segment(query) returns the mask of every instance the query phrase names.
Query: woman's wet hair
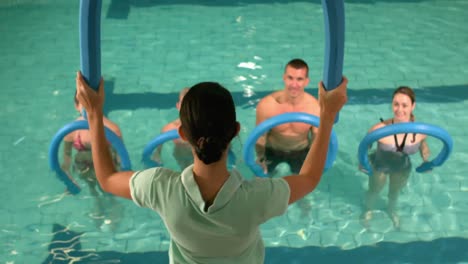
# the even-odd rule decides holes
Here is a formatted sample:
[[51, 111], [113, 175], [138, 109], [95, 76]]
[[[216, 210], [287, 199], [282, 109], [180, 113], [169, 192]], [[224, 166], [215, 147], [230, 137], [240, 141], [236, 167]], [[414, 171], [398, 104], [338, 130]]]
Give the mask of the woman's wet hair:
[[189, 89], [182, 102], [180, 113], [181, 127], [187, 139], [194, 148], [197, 156], [201, 160], [206, 164], [208, 164], [219, 161], [223, 153], [227, 148], [237, 132], [237, 125], [235, 107], [233, 99], [229, 91], [218, 83], [212, 82], [203, 82], [195, 85]]
[[[392, 98], [393, 98], [398, 94], [403, 94], [408, 96], [413, 104], [415, 103], [416, 99], [413, 89], [408, 86], [401, 86], [394, 90]], [[411, 113], [410, 118], [411, 122], [413, 122], [415, 121], [415, 117], [413, 113]], [[413, 143], [415, 142], [415, 138], [416, 134], [414, 132], [412, 142]]]

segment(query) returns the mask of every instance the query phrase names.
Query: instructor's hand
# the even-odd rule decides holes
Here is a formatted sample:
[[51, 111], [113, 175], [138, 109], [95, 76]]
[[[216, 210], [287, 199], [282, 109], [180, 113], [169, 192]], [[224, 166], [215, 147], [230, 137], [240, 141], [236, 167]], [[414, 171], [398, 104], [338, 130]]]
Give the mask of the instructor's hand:
[[348, 79], [343, 75], [342, 81], [339, 86], [332, 90], [326, 91], [323, 86], [322, 82], [319, 83], [319, 101], [320, 105], [321, 113], [326, 114], [336, 115], [341, 109], [347, 101], [347, 89]]
[[104, 82], [102, 78], [100, 79], [99, 87], [97, 92], [90, 88], [84, 79], [80, 71], [77, 72], [76, 81], [77, 99], [81, 105], [82, 105], [89, 114], [95, 113], [99, 111], [102, 111], [104, 103]]

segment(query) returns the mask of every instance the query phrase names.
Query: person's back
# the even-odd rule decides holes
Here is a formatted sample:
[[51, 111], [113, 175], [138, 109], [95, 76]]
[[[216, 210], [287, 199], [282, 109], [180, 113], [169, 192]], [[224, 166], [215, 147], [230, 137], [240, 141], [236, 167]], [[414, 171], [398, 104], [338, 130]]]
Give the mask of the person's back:
[[[217, 194], [211, 205], [204, 200], [193, 174], [193, 166], [189, 166], [181, 174], [165, 168], [157, 168], [139, 172], [145, 175], [132, 177], [132, 197], [138, 205], [151, 208], [158, 212], [164, 220], [166, 226], [171, 234], [170, 256], [174, 263], [261, 263], [264, 258], [264, 247], [258, 226], [270, 218], [284, 213], [288, 206], [289, 190], [286, 182], [282, 179], [275, 179], [272, 184], [270, 180], [260, 179], [246, 182], [238, 172], [232, 171], [230, 175]], [[166, 190], [149, 194], [144, 190], [149, 183], [154, 183], [152, 190]]]
[[283, 179], [246, 181], [234, 170], [230, 172], [226, 168], [227, 150], [232, 139], [239, 132], [239, 125], [236, 120], [234, 103], [229, 92], [218, 84], [210, 83], [202, 83], [191, 88], [183, 101], [180, 111], [181, 126], [179, 132], [182, 139], [187, 141], [195, 148], [194, 165], [187, 168], [181, 174], [168, 169], [158, 168], [135, 173], [131, 181], [132, 198], [140, 206], [151, 208], [160, 214], [171, 234], [171, 242], [170, 255], [174, 263], [225, 263], [229, 258], [229, 263], [260, 263], [264, 257], [264, 248], [259, 229], [259, 225], [272, 217], [283, 214], [288, 207], [289, 187]]

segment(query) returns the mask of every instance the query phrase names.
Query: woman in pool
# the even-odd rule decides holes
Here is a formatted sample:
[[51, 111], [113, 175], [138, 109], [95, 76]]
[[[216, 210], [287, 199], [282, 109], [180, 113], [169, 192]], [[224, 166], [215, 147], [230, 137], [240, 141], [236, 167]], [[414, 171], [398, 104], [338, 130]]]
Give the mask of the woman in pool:
[[[386, 182], [387, 176], [389, 179], [388, 205], [387, 212], [392, 220], [395, 227], [399, 228], [399, 219], [396, 213], [396, 206], [399, 193], [406, 184], [411, 171], [412, 167], [409, 155], [420, 152], [423, 162], [427, 162], [429, 158], [430, 154], [429, 148], [425, 140], [427, 135], [405, 133], [385, 137], [378, 140], [377, 150], [369, 155], [369, 159], [373, 169], [373, 174], [369, 179], [369, 184], [368, 191], [366, 195], [366, 209], [363, 215], [364, 220], [367, 221], [372, 218], [372, 211], [379, 193], [383, 188]], [[415, 92], [409, 87], [403, 86], [398, 88], [394, 91], [392, 101], [393, 117], [375, 124], [369, 131], [370, 132], [388, 125], [406, 122], [415, 122], [415, 117], [413, 112], [416, 105], [415, 100]]]
[[326, 92], [320, 84], [319, 90], [321, 109], [321, 117], [318, 132], [299, 174], [278, 178], [257, 178], [247, 182], [235, 169], [229, 172], [227, 166], [228, 148], [232, 139], [239, 133], [240, 125], [236, 119], [235, 105], [229, 91], [217, 83], [209, 82], [200, 83], [193, 86], [185, 96], [180, 111], [181, 125], [178, 130], [180, 137], [190, 143], [194, 159], [194, 164], [179, 172], [160, 167], [135, 172], [131, 171], [117, 172], [113, 165], [111, 156], [105, 139], [102, 112], [104, 97], [103, 80], [97, 92], [89, 88], [79, 72], [76, 79], [79, 102], [87, 109], [90, 129], [93, 158], [97, 178], [103, 190], [134, 201], [138, 206], [147, 207], [159, 213], [171, 236], [169, 255], [170, 263], [264, 263], [264, 247], [258, 226], [273, 217], [283, 214], [287, 209], [288, 204], [293, 203], [312, 191], [319, 183], [325, 164], [330, 136], [336, 114], [346, 102], [346, 78], [336, 89]]
[[[87, 183], [91, 194], [95, 199], [95, 212], [91, 216], [96, 222], [97, 226], [104, 228], [103, 219], [105, 217], [106, 211], [111, 211], [108, 213], [114, 215], [112, 223], [112, 226], [115, 227], [117, 222], [121, 220], [119, 218], [116, 214], [120, 214], [116, 207], [120, 207], [114, 197], [110, 196], [105, 193], [100, 193], [95, 174], [92, 157], [90, 137], [90, 134], [88, 130], [76, 130], [65, 136], [64, 141], [64, 160], [62, 166], [63, 171], [68, 175], [71, 180], [74, 180], [70, 172], [70, 166], [76, 172], [80, 178]], [[114, 132], [118, 137], [122, 138], [119, 126], [105, 117], [103, 117], [104, 125]], [[75, 93], [74, 100], [75, 109], [80, 113], [80, 115], [75, 121], [85, 120], [81, 113], [83, 108], [77, 99]], [[117, 153], [109, 146], [112, 154], [114, 165], [118, 167], [120, 162]], [[72, 151], [74, 148], [76, 152], [72, 162]]]

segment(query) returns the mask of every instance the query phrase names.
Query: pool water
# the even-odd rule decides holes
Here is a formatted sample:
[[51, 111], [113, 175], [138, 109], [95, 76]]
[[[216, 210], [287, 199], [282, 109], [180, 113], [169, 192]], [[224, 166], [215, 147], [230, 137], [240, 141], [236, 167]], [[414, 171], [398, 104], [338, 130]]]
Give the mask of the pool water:
[[[466, 248], [468, 236], [468, 143], [463, 139], [467, 136], [468, 78], [468, 27], [468, 1], [411, 0], [345, 0], [346, 30], [344, 73], [349, 79], [349, 101], [340, 114], [340, 121], [335, 127], [339, 142], [339, 152], [334, 166], [325, 173], [318, 187], [299, 204], [292, 205], [285, 215], [271, 220], [261, 227], [267, 250], [267, 263], [273, 263], [279, 259], [296, 263], [309, 263], [309, 257], [320, 255], [323, 261], [337, 261], [336, 256], [352, 262], [375, 261], [382, 257], [399, 262], [419, 262], [411, 257], [417, 250], [420, 257], [431, 257], [430, 262], [453, 262], [468, 261], [466, 253], [458, 251], [442, 254], [446, 248]], [[86, 188], [77, 196], [64, 195], [64, 186], [48, 168], [48, 147], [53, 136], [61, 127], [78, 117], [73, 105], [74, 77], [80, 67], [78, 33], [79, 1], [39, 0], [1, 0], [0, 5], [0, 72], [1, 88], [0, 187], [0, 263], [85, 263], [97, 254], [124, 263], [138, 263], [139, 253], [147, 253], [146, 257], [167, 258], [169, 236], [158, 215], [149, 210], [137, 208], [131, 201], [101, 197], [107, 212], [100, 215], [95, 212], [97, 203]], [[324, 46], [323, 17], [320, 1], [159, 1], [147, 0], [127, 1], [107, 0], [102, 5], [102, 72], [106, 82], [106, 115], [120, 125], [134, 169], [142, 169], [141, 156], [144, 146], [159, 133], [163, 125], [177, 117], [176, 103], [180, 89], [202, 81], [218, 81], [231, 91], [236, 102], [238, 118], [242, 126], [240, 137], [233, 143], [238, 158], [244, 143], [255, 124], [255, 105], [261, 97], [283, 87], [282, 76], [284, 65], [292, 58], [301, 57], [309, 63], [311, 80], [307, 91], [317, 96], [316, 85], [322, 77]], [[385, 212], [387, 188], [381, 193], [374, 216], [366, 229], [360, 220], [368, 176], [358, 170], [357, 147], [369, 128], [383, 118], [391, 117], [390, 101], [393, 90], [402, 84], [415, 88], [417, 102], [415, 113], [417, 120], [441, 126], [451, 134], [454, 144], [452, 155], [443, 166], [425, 174], [413, 172], [399, 199], [400, 229], [396, 230]], [[177, 168], [170, 155], [172, 146], [168, 144], [162, 152], [166, 167]], [[434, 158], [443, 146], [435, 139], [428, 140]], [[238, 160], [237, 168], [248, 178], [253, 176], [242, 160]], [[433, 242], [431, 249], [410, 245], [416, 243]], [[422, 159], [414, 154], [413, 165], [418, 166]], [[397, 250], [400, 244], [414, 250]], [[372, 245], [380, 245], [381, 251], [372, 250]], [[363, 252], [372, 253], [366, 260]]]

